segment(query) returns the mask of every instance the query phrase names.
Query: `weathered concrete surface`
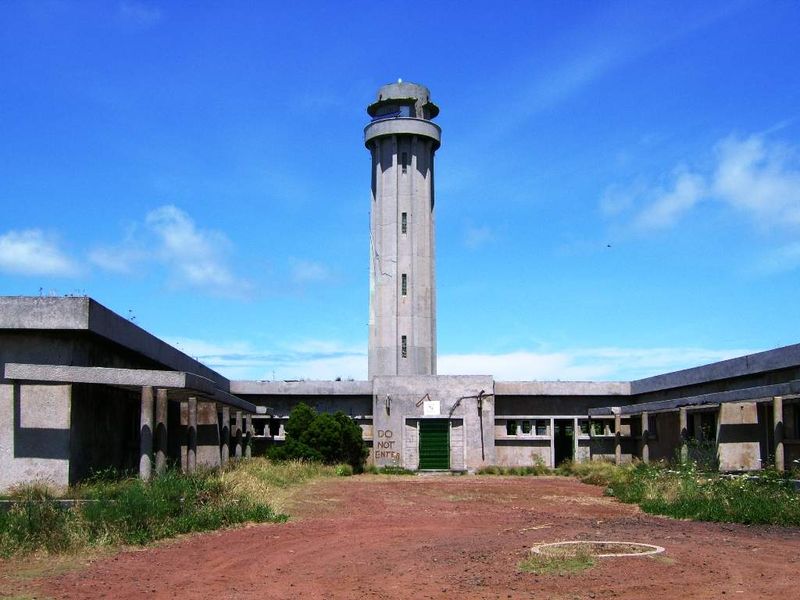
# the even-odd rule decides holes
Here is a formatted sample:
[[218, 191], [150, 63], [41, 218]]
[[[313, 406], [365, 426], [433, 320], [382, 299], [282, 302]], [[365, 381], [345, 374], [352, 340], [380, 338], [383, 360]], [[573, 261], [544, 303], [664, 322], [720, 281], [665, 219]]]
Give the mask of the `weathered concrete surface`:
[[[196, 408], [196, 420], [197, 424], [196, 431], [196, 447], [195, 456], [196, 466], [203, 467], [210, 467], [221, 466], [221, 452], [219, 432], [218, 415], [215, 403], [202, 401], [197, 401]], [[181, 424], [185, 432], [181, 444], [181, 465], [184, 470], [189, 468], [188, 458], [189, 448], [187, 436], [189, 423], [189, 402], [181, 403]]]
[[722, 404], [720, 409], [717, 440], [720, 471], [744, 471], [757, 470], [762, 467], [760, 446], [761, 432], [759, 425], [757, 404], [752, 402]]
[[372, 200], [370, 214], [371, 252], [368, 376], [427, 375], [436, 374], [436, 323], [434, 186], [434, 153], [440, 142], [440, 129], [428, 120], [438, 111], [430, 112], [428, 90], [424, 86], [397, 83], [380, 89], [378, 102], [369, 107], [371, 116], [382, 110], [405, 110], [411, 118], [396, 118], [374, 121], [365, 128], [365, 141], [372, 158]]
[[234, 380], [230, 382], [230, 392], [237, 395], [294, 395], [317, 396], [360, 395], [372, 395], [372, 381], [320, 381], [316, 380], [304, 381], [250, 381]]
[[659, 390], [705, 383], [717, 380], [756, 374], [776, 370], [800, 366], [800, 344], [796, 344], [697, 367], [659, 375], [631, 382], [631, 394], [641, 394]]
[[450, 469], [475, 469], [495, 463], [494, 416], [494, 397], [482, 397], [480, 411], [477, 397], [481, 391], [491, 395], [494, 381], [488, 376], [430, 376], [378, 377], [374, 378], [373, 441], [373, 460], [378, 466], [397, 465], [412, 469], [419, 468], [419, 454], [417, 430], [419, 420], [429, 418], [450, 420]]
[[495, 393], [499, 396], [580, 396], [584, 395], [591, 396], [623, 396], [630, 395], [630, 382], [560, 381], [495, 381]]
[[88, 297], [66, 297], [60, 298], [19, 296], [15, 297], [0, 297], [0, 330], [71, 330], [88, 331], [120, 345], [170, 369], [197, 374], [213, 381], [220, 388], [228, 392], [229, 383], [226, 378], [134, 324]]
[[71, 385], [0, 384], [0, 491], [21, 482], [41, 480], [61, 487], [69, 484]]

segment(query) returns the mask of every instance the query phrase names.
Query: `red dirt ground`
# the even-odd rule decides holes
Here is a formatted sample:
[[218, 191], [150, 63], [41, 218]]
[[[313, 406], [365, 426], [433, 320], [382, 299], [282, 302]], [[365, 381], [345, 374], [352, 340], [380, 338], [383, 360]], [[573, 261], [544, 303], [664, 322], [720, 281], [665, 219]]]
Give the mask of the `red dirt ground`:
[[[199, 599], [302, 598], [635, 598], [800, 598], [799, 559], [800, 529], [687, 522], [645, 515], [635, 507], [604, 498], [600, 488], [557, 477], [429, 476], [410, 477], [364, 476], [316, 482], [304, 489], [291, 511], [298, 517], [286, 524], [270, 524], [188, 537], [155, 548], [125, 552], [96, 561], [86, 568], [32, 583], [45, 596], [62, 599], [95, 598], [195, 598]], [[586, 572], [565, 576], [539, 576], [518, 572], [517, 565], [535, 543], [576, 539], [616, 540], [658, 544], [667, 549], [660, 557], [606, 558]]]

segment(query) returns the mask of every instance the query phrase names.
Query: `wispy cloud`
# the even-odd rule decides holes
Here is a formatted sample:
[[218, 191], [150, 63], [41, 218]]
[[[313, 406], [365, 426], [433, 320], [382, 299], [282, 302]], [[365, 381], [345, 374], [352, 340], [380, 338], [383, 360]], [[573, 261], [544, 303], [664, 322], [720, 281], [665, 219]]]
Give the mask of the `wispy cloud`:
[[301, 340], [278, 344], [269, 348], [260, 348], [247, 341], [232, 341], [212, 342], [191, 338], [166, 336], [165, 339], [186, 353], [232, 379], [313, 379], [330, 380], [340, 377], [346, 379], [365, 379], [367, 375], [367, 354], [365, 346], [348, 344], [329, 340]]
[[439, 374], [460, 374], [471, 373], [492, 375], [499, 380], [631, 380], [718, 361], [749, 353], [746, 349], [729, 349], [717, 350], [698, 348], [644, 348], [595, 347], [569, 349], [553, 352], [536, 352], [524, 350], [506, 353], [492, 354], [445, 354], [438, 358]]
[[228, 257], [233, 246], [226, 235], [220, 231], [198, 227], [189, 214], [173, 205], [165, 205], [151, 211], [145, 216], [143, 229], [135, 225], [140, 241], [134, 240], [134, 236], [128, 236], [124, 242], [117, 246], [97, 247], [89, 252], [89, 261], [98, 267], [116, 273], [126, 274], [146, 263], [151, 262], [164, 266], [167, 271], [168, 283], [171, 287], [196, 289], [211, 295], [230, 297], [248, 297], [254, 289], [251, 282], [236, 275], [229, 264]]
[[[456, 375], [471, 374], [491, 375], [500, 380], [630, 380], [701, 365], [751, 353], [750, 349], [710, 349], [690, 347], [631, 348], [617, 347], [591, 347], [566, 349], [549, 352], [522, 350], [504, 353], [465, 353], [440, 355], [437, 360], [439, 373]], [[258, 347], [247, 341], [212, 342], [191, 338], [166, 336], [166, 340], [185, 352], [232, 379], [314, 379], [329, 380], [339, 377], [365, 380], [367, 374], [367, 349], [365, 344], [348, 344], [333, 340], [302, 340], [278, 344], [269, 348]]]
[[464, 243], [467, 248], [472, 249], [477, 249], [492, 241], [495, 236], [493, 229], [488, 226], [474, 226], [470, 225], [466, 227], [464, 234]]
[[333, 279], [333, 275], [328, 266], [320, 262], [302, 259], [290, 258], [290, 265], [292, 281], [298, 284], [302, 284], [319, 283], [329, 281]]
[[80, 273], [80, 269], [76, 262], [65, 254], [59, 246], [54, 236], [49, 236], [39, 229], [30, 229], [18, 231], [12, 230], [0, 236], [0, 270], [8, 273], [32, 276], [41, 276], [74, 277]]
[[763, 134], [754, 134], [747, 137], [729, 136], [716, 143], [710, 154], [709, 166], [703, 169], [681, 166], [673, 170], [665, 186], [647, 186], [637, 181], [627, 188], [617, 185], [609, 187], [601, 198], [599, 205], [601, 212], [611, 218], [619, 217], [629, 219], [634, 229], [641, 232], [668, 228], [677, 224], [700, 203], [717, 205], [737, 212], [756, 228], [765, 232], [778, 231], [795, 239], [784, 246], [776, 249], [762, 260], [759, 270], [766, 272], [782, 271], [800, 266], [798, 255], [800, 244], [800, 148], [769, 139]]
[[140, 27], [149, 27], [158, 23], [162, 20], [163, 16], [162, 10], [158, 7], [151, 4], [132, 0], [124, 0], [118, 4], [118, 12], [119, 18], [126, 22], [131, 23]]

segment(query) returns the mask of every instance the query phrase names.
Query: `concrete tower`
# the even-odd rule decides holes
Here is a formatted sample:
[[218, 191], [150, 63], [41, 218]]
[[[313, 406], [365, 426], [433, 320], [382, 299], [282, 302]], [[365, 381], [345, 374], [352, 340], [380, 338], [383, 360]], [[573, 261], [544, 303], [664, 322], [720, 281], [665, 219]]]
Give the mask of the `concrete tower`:
[[370, 291], [369, 378], [379, 376], [436, 374], [436, 334], [434, 240], [434, 153], [440, 146], [440, 128], [431, 121], [440, 111], [429, 99], [429, 91], [425, 86], [399, 81], [379, 88], [377, 100], [366, 109], [372, 120], [365, 130], [365, 144], [372, 156], [372, 175]]

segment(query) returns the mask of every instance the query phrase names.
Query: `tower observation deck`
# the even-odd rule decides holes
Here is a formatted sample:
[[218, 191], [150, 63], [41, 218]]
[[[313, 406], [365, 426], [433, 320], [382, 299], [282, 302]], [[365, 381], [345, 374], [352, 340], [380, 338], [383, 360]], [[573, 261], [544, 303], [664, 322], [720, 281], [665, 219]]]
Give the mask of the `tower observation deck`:
[[441, 129], [431, 121], [440, 111], [430, 100], [430, 91], [421, 85], [399, 81], [379, 88], [377, 100], [366, 109], [373, 121], [365, 127], [365, 145], [371, 151], [372, 165], [370, 235], [371, 254], [370, 269], [369, 378], [377, 376], [436, 374], [436, 323], [434, 205], [434, 154], [440, 145]]

